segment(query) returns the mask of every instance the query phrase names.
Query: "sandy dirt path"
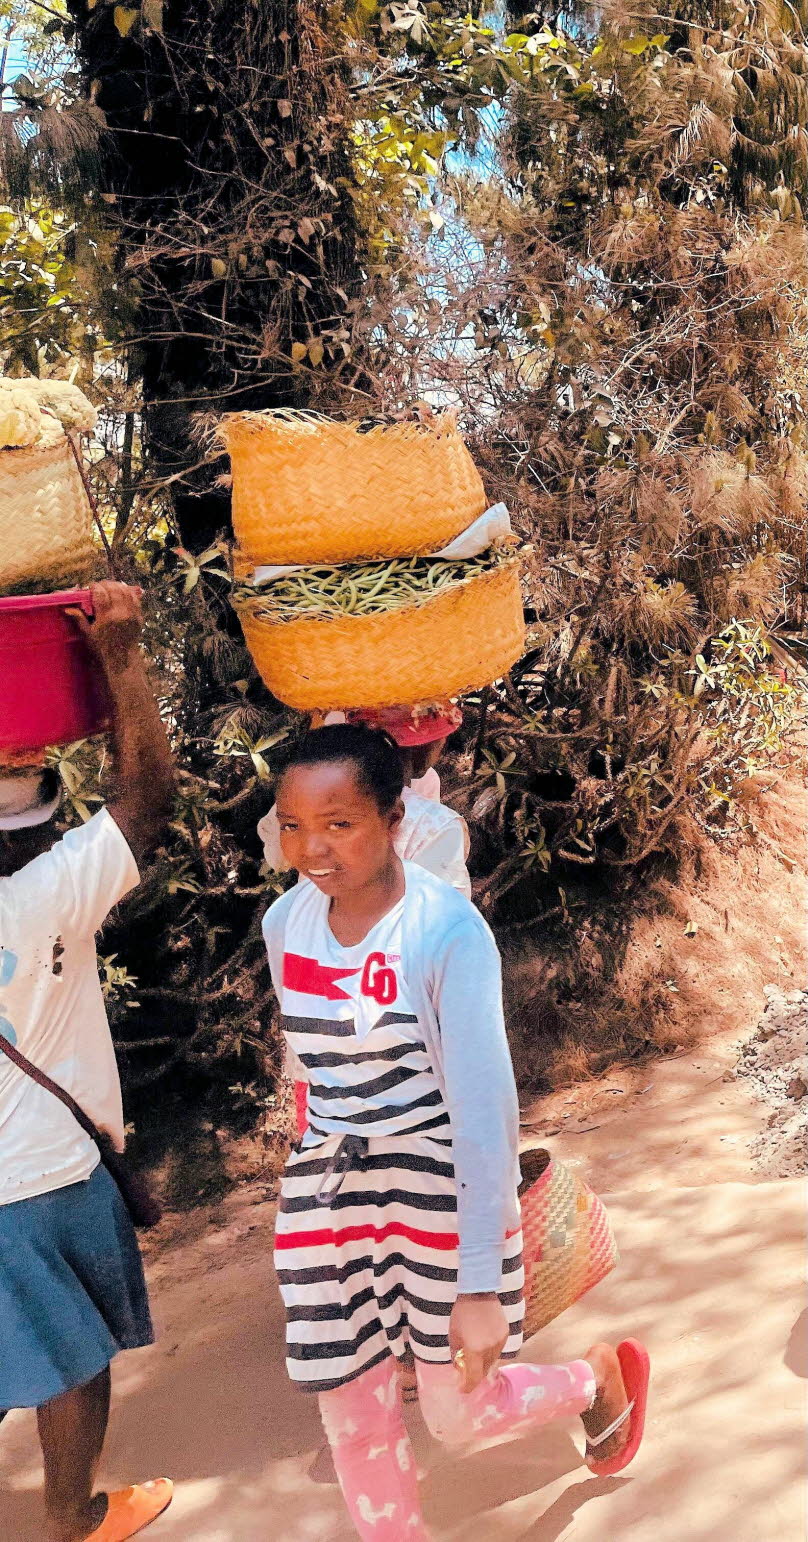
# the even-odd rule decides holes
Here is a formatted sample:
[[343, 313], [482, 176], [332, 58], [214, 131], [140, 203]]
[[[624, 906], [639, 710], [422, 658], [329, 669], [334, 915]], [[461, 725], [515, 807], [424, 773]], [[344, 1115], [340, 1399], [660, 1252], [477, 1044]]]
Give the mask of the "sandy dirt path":
[[[533, 1438], [450, 1459], [439, 1451], [414, 1420], [417, 1451], [425, 1470], [424, 1501], [436, 1542], [801, 1542], [805, 1535], [803, 1438], [806, 1387], [805, 1194], [801, 1180], [751, 1183], [747, 1149], [764, 1116], [745, 1087], [725, 1079], [734, 1054], [729, 1041], [713, 1043], [704, 1055], [604, 1080], [534, 1110], [534, 1126], [562, 1131], [547, 1143], [582, 1166], [610, 1201], [624, 1259], [617, 1273], [529, 1345], [531, 1359], [578, 1356], [595, 1337], [639, 1334], [652, 1350], [655, 1383], [643, 1453], [625, 1476], [596, 1481], [580, 1463], [580, 1430], [555, 1427]], [[161, 1342], [152, 1350], [120, 1359], [115, 1374], [116, 1400], [105, 1475], [125, 1481], [168, 1471], [177, 1481], [177, 1499], [167, 1515], [146, 1534], [156, 1542], [352, 1542], [336, 1490], [312, 1483], [306, 1474], [321, 1439], [315, 1403], [288, 1385], [282, 1359], [282, 1314], [269, 1262], [272, 1210], [257, 1188], [243, 1190], [218, 1210], [171, 1222], [150, 1245], [150, 1273]], [[5, 1542], [42, 1542], [38, 1457], [31, 1415], [14, 1414], [0, 1432], [0, 1534]]]

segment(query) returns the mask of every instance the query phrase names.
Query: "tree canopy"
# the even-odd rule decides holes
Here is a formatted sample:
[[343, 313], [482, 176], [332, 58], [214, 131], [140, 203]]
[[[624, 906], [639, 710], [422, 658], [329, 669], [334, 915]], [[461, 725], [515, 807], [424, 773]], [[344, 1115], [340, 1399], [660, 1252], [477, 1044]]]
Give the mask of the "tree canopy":
[[[507, 942], [509, 928], [562, 950], [579, 1000], [604, 989], [580, 942], [582, 924], [609, 927], [602, 896], [629, 898], [651, 861], [676, 854], [695, 831], [731, 841], [751, 819], [737, 793], [784, 747], [794, 707], [792, 641], [805, 616], [806, 378], [808, 54], [804, 7], [766, 3], [629, 7], [611, 0], [596, 11], [490, 15], [434, 1], [196, 0], [75, 0], [40, 8], [29, 71], [2, 119], [7, 205], [0, 213], [0, 293], [6, 370], [80, 371], [105, 406], [93, 472], [122, 570], [145, 576], [151, 595], [150, 641], [186, 774], [176, 840], [115, 940], [149, 1013], [146, 1077], [179, 1063], [234, 1071], [251, 1044], [260, 1068], [267, 1010], [256, 918], [267, 885], [252, 827], [265, 804], [276, 748], [294, 724], [258, 683], [226, 603], [227, 488], [206, 436], [213, 415], [232, 407], [305, 406], [357, 416], [406, 413], [418, 400], [457, 409], [494, 499], [505, 498], [524, 543], [530, 651], [508, 680], [470, 703], [455, 799], [473, 819], [476, 896]], [[81, 801], [89, 784], [81, 753], [68, 770]], [[635, 1002], [620, 1047], [631, 1050]], [[132, 996], [118, 981], [123, 1023]], [[153, 957], [155, 914], [165, 940]]]

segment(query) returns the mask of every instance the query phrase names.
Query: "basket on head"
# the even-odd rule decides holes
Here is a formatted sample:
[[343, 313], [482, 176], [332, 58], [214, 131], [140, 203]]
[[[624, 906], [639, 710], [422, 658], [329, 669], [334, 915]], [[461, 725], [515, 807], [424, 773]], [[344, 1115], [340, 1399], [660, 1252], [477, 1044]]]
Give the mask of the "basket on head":
[[484, 512], [488, 503], [481, 478], [451, 414], [438, 419], [431, 425], [409, 422], [363, 429], [360, 423], [332, 421], [309, 413], [280, 412], [228, 414], [221, 422], [220, 435], [230, 454], [233, 479], [232, 514], [237, 541], [255, 565], [339, 563], [374, 558], [420, 555], [439, 550]]
[[378, 708], [457, 695], [480, 687], [504, 675], [522, 654], [525, 630], [518, 561], [512, 561], [455, 585], [411, 606], [365, 616], [303, 617], [286, 621], [260, 613], [261, 599], [241, 601], [237, 607], [248, 648], [266, 685], [279, 700], [306, 713], [322, 709]]
[[[544, 1151], [538, 1150], [522, 1154], [523, 1185], [520, 1190], [525, 1276], [525, 1338], [537, 1332], [583, 1296], [613, 1269], [620, 1258], [610, 1220], [601, 1200], [573, 1170]], [[531, 1166], [537, 1177], [530, 1177]]]
[[0, 450], [0, 593], [29, 583], [57, 585], [65, 581], [76, 582], [88, 574], [95, 561], [91, 508], [67, 439], [48, 446]]

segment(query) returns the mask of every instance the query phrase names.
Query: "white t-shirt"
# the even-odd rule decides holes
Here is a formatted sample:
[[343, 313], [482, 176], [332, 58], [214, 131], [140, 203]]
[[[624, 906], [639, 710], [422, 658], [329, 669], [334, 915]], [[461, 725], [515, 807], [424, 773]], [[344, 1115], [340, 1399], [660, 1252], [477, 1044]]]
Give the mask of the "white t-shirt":
[[426, 772], [423, 777], [411, 780], [410, 787], [411, 792], [437, 804], [441, 802], [441, 786], [439, 774], [435, 768], [431, 767]]
[[355, 1133], [382, 1136], [448, 1125], [448, 1114], [424, 1043], [424, 1032], [404, 978], [402, 967], [403, 898], [357, 945], [343, 946], [335, 938], [329, 923], [330, 901], [310, 883], [300, 887], [287, 927], [280, 999], [284, 1035], [308, 1082], [309, 1129], [304, 1143], [310, 1147], [329, 1134]]
[[[395, 839], [395, 850], [402, 861], [411, 861], [433, 873], [469, 898], [471, 894], [471, 883], [466, 864], [469, 852], [469, 838], [466, 823], [457, 812], [434, 800], [433, 791], [426, 797], [414, 791], [412, 787], [404, 787], [402, 796], [405, 813]], [[282, 852], [279, 823], [274, 805], [259, 823], [258, 832], [263, 844], [265, 860], [272, 871], [286, 871], [288, 866]]]
[[[112, 908], [140, 881], [137, 865], [124, 836], [106, 809], [56, 843], [53, 848], [10, 877], [0, 878], [0, 1032], [69, 1093], [121, 1150], [124, 1138], [120, 1082], [97, 969], [95, 935]], [[99, 1162], [98, 1150], [64, 1106], [20, 1071], [0, 1051], [0, 1204], [26, 1199], [88, 1178]]]

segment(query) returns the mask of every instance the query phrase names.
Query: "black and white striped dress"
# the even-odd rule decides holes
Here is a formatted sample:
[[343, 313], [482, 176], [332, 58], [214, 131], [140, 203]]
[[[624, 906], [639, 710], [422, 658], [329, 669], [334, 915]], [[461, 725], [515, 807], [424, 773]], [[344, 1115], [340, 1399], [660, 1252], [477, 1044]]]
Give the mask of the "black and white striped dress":
[[[312, 884], [301, 887], [287, 922], [281, 995], [284, 1031], [309, 1080], [309, 1130], [288, 1164], [282, 1185], [276, 1232], [275, 1261], [287, 1315], [287, 1362], [290, 1376], [308, 1390], [323, 1391], [352, 1380], [388, 1355], [403, 1356], [409, 1346], [421, 1361], [449, 1362], [449, 1316], [457, 1294], [458, 1240], [451, 1123], [400, 968], [403, 901], [356, 947], [341, 947], [328, 926], [328, 901]], [[511, 1330], [504, 1354], [513, 1356], [521, 1346], [523, 1271], [519, 1230], [504, 1237], [500, 1295]]]

